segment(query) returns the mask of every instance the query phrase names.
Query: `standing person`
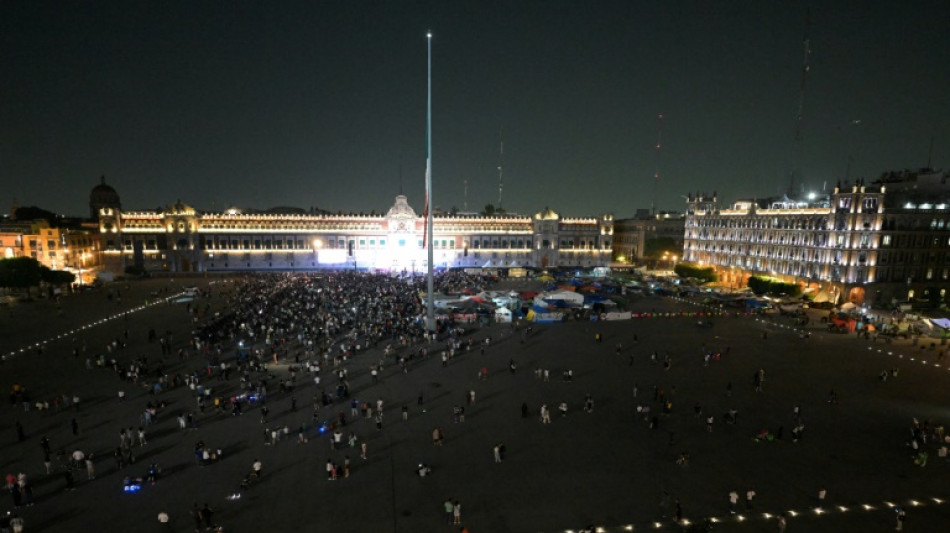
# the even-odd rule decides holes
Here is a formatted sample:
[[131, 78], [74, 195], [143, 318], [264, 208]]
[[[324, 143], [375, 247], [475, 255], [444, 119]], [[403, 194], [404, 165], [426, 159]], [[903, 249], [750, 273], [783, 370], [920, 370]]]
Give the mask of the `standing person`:
[[12, 512], [9, 519], [9, 523], [12, 533], [22, 533], [25, 524], [24, 519], [17, 514]]
[[88, 479], [91, 480], [95, 479], [95, 469], [93, 459], [93, 455], [91, 454], [85, 459], [85, 466], [87, 474]]
[[500, 463], [502, 462], [500, 449], [500, 444], [496, 444], [493, 448], [493, 452], [494, 462], [496, 463]]
[[364, 460], [368, 459], [367, 458], [367, 444], [365, 441], [361, 443], [361, 458]]
[[79, 431], [79, 426], [78, 421], [74, 418], [72, 418], [71, 423], [72, 434], [75, 436], [78, 435]]
[[443, 503], [443, 508], [447, 519], [447, 523], [452, 524], [453, 522], [453, 511], [454, 507], [451, 498], [447, 498]]
[[737, 505], [739, 500], [739, 496], [737, 491], [733, 490], [728, 495], [730, 507], [730, 514], [736, 514], [737, 510]]
[[213, 517], [214, 511], [210, 508], [207, 502], [202, 509], [201, 514], [205, 524], [206, 529], [210, 530], [214, 529]]
[[453, 522], [454, 525], [461, 525], [461, 505], [459, 501], [455, 500], [453, 504], [452, 510]]
[[745, 506], [747, 510], [751, 510], [753, 507], [753, 499], [756, 495], [755, 491], [751, 489], [746, 491]]
[[902, 531], [904, 520], [905, 522], [906, 515], [905, 511], [901, 506], [896, 509], [897, 516], [896, 514], [896, 531]]
[[196, 533], [202, 529], [202, 510], [198, 507], [197, 503], [194, 503], [191, 513], [194, 521]]
[[786, 513], [783, 513], [778, 517], [777, 528], [778, 533], [785, 533], [787, 525]]
[[816, 509], [821, 509], [824, 505], [827, 492], [825, 488], [821, 487], [818, 491], [817, 496], [817, 502]]

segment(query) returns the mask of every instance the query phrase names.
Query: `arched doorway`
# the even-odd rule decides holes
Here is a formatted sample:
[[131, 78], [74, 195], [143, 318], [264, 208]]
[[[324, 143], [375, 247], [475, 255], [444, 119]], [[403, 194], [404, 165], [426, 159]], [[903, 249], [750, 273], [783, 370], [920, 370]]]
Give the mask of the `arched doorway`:
[[865, 289], [862, 287], [853, 287], [849, 292], [848, 297], [848, 301], [857, 305], [863, 305], [865, 298]]

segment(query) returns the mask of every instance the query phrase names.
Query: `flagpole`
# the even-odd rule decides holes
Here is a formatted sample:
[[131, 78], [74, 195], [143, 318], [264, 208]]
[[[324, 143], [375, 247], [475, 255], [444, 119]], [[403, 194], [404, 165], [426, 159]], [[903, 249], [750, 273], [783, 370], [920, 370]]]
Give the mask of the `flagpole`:
[[427, 276], [427, 330], [433, 334], [436, 330], [434, 311], [434, 291], [433, 268], [434, 259], [433, 248], [432, 171], [431, 159], [432, 155], [432, 145], [431, 118], [432, 107], [431, 100], [431, 44], [432, 34], [430, 30], [427, 34], [427, 114], [426, 137], [427, 144], [426, 151], [427, 156], [426, 165], [426, 233], [425, 240], [427, 247], [427, 260], [428, 265]]

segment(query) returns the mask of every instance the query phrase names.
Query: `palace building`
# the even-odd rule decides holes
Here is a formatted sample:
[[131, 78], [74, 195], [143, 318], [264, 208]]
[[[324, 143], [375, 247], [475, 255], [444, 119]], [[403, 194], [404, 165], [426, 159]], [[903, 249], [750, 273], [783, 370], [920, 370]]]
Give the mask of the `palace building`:
[[[424, 247], [425, 221], [409, 204], [405, 195], [399, 195], [385, 215], [341, 214], [317, 214], [287, 210], [280, 212], [245, 212], [234, 207], [217, 213], [203, 212], [180, 202], [159, 211], [125, 211], [113, 204], [99, 207], [98, 220], [107, 269], [120, 273], [131, 265], [148, 271], [190, 272], [278, 270], [283, 271], [347, 268], [416, 272], [427, 269], [427, 251]], [[433, 217], [434, 268], [477, 267], [499, 268], [512, 267], [603, 267], [610, 262], [613, 230], [613, 215], [571, 219], [547, 208], [532, 216], [510, 215], [489, 216], [440, 214]]]
[[862, 180], [851, 185], [838, 185], [830, 195], [810, 195], [804, 199], [741, 200], [729, 205], [721, 205], [716, 195], [688, 195], [683, 260], [716, 267], [721, 281], [733, 287], [742, 287], [749, 275], [764, 275], [800, 284], [809, 293], [836, 302], [849, 301], [861, 305], [887, 305], [906, 301], [937, 306], [950, 301], [947, 292], [950, 287], [950, 186], [947, 173], [925, 170], [892, 172], [867, 185]]

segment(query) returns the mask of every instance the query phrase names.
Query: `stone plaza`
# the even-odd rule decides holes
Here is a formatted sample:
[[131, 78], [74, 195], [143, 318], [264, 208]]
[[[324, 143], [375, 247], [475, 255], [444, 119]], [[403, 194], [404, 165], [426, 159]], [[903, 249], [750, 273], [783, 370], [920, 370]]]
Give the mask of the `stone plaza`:
[[[26, 386], [31, 402], [77, 396], [81, 406], [41, 412], [5, 401], [0, 412], [0, 464], [4, 474], [25, 472], [34, 488], [35, 505], [16, 509], [30, 532], [192, 531], [192, 505], [214, 509], [214, 522], [228, 532], [275, 531], [391, 532], [458, 531], [445, 517], [443, 501], [461, 502], [461, 523], [472, 533], [599, 531], [680, 531], [709, 517], [716, 531], [745, 533], [778, 531], [777, 516], [786, 514], [789, 532], [864, 532], [894, 530], [897, 506], [907, 509], [906, 531], [937, 532], [950, 520], [950, 465], [929, 440], [927, 466], [916, 466], [909, 442], [914, 419], [933, 427], [950, 422], [950, 364], [928, 340], [883, 342], [827, 332], [814, 311], [806, 338], [788, 317], [694, 317], [681, 314], [710, 311], [694, 302], [649, 296], [630, 300], [630, 311], [664, 315], [612, 322], [570, 321], [554, 325], [502, 324], [467, 328], [462, 340], [473, 339], [474, 347], [441, 364], [442, 339], [433, 345], [429, 359], [413, 358], [406, 373], [389, 357], [375, 384], [368, 370], [383, 357], [383, 346], [361, 351], [347, 361], [352, 398], [318, 410], [321, 421], [347, 413], [345, 432], [367, 444], [367, 459], [360, 459], [360, 446], [332, 449], [329, 435], [313, 425], [311, 400], [318, 388], [307, 375], [298, 376], [293, 392], [279, 392], [274, 379], [268, 386], [268, 421], [262, 424], [258, 405], [238, 417], [208, 409], [196, 417], [197, 429], [179, 429], [177, 415], [195, 410], [194, 392], [183, 386], [153, 396], [145, 388], [121, 380], [110, 368], [87, 368], [85, 358], [105, 354], [106, 343], [128, 336], [127, 347], [110, 355], [125, 364], [142, 355], [157, 362], [161, 351], [146, 338], [150, 329], [173, 332], [173, 350], [186, 345], [193, 323], [183, 304], [167, 298], [194, 284], [212, 295], [194, 300], [204, 314], [224, 310], [230, 282], [223, 276], [122, 282], [54, 302], [39, 300], [0, 310], [0, 375], [4, 391]], [[112, 455], [121, 429], [140, 426], [140, 414], [149, 401], [166, 401], [133, 463], [118, 470]], [[76, 489], [67, 491], [61, 467], [46, 475], [40, 440], [45, 434], [54, 450], [80, 450], [95, 457], [96, 479], [88, 480], [84, 468], [74, 471]], [[381, 430], [372, 419], [349, 417], [351, 400], [385, 403]], [[153, 462], [162, 468], [157, 481], [131, 493], [122, 490], [125, 476], [142, 477]], [[207, 363], [194, 355], [184, 361], [166, 355], [168, 374], [202, 371]], [[198, 440], [223, 451], [216, 464], [197, 466], [193, 449]], [[237, 376], [225, 381], [201, 377], [219, 395], [238, 394]], [[341, 464], [349, 456], [351, 475], [328, 481], [325, 466], [329, 459]], [[271, 445], [262, 430], [276, 425], [290, 428], [290, 435]], [[263, 462], [262, 477], [240, 487], [256, 458]], [[268, 365], [269, 373], [286, 380], [289, 361]], [[434, 447], [431, 436], [436, 427], [444, 432], [444, 445]], [[538, 420], [542, 403], [552, 411], [550, 425]], [[735, 515], [730, 513], [729, 492], [741, 495]], [[492, 448], [503, 442], [505, 459], [496, 463]], [[793, 443], [797, 416], [802, 418], [805, 432]], [[465, 406], [464, 422], [452, 420], [455, 406]], [[416, 474], [420, 462], [433, 469], [425, 478]], [[761, 370], [765, 378], [758, 393], [752, 379]], [[734, 425], [723, 420], [730, 409], [738, 412]], [[309, 442], [299, 444], [297, 434], [303, 424]], [[87, 351], [74, 358], [72, 349], [85, 342]], [[15, 422], [24, 427], [25, 440], [18, 442]], [[756, 491], [750, 510], [744, 500], [748, 490]], [[661, 392], [671, 406], [665, 413], [658, 398]], [[762, 429], [779, 438], [756, 440]], [[327, 383], [335, 383], [329, 367], [322, 374]], [[156, 519], [162, 511], [171, 517], [166, 525]], [[683, 521], [674, 524], [678, 503]], [[9, 497], [0, 511], [13, 510]], [[589, 394], [594, 408], [583, 409]], [[704, 361], [704, 352], [721, 355]]]

